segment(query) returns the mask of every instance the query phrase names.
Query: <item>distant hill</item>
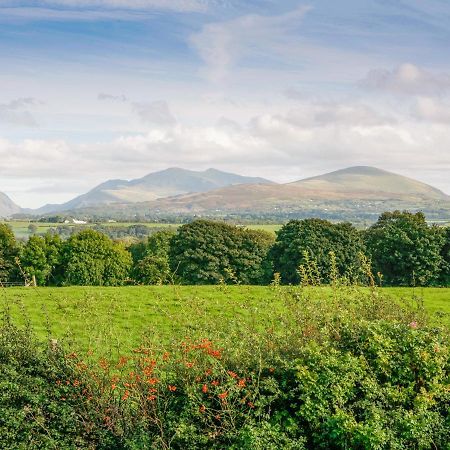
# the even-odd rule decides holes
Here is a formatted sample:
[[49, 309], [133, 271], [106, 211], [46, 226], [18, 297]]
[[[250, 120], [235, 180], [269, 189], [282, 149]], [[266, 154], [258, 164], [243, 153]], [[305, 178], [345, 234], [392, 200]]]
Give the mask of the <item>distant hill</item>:
[[13, 215], [21, 212], [21, 208], [16, 204], [5, 194], [0, 192], [0, 217], [3, 218], [9, 217]]
[[273, 182], [262, 178], [247, 177], [214, 169], [210, 169], [203, 171], [194, 171], [178, 168], [170, 168], [162, 171], [151, 173], [141, 178], [129, 181], [125, 180], [110, 180], [99, 185], [85, 194], [79, 196], [63, 204], [55, 205], [46, 205], [33, 212], [42, 214], [72, 210], [89, 207], [117, 203], [132, 203], [150, 201], [171, 196], [176, 196], [181, 194], [205, 192], [226, 186], [248, 184], [268, 184]]
[[202, 193], [184, 195], [160, 199], [147, 205], [161, 210], [187, 212], [198, 212], [214, 210], [233, 211], [245, 210], [250, 211], [267, 211], [283, 208], [291, 209], [301, 205], [308, 201], [320, 202], [367, 201], [396, 201], [411, 204], [423, 201], [437, 200], [450, 201], [450, 197], [437, 189], [422, 182], [383, 170], [371, 167], [359, 166], [336, 171], [319, 176], [285, 184], [256, 185], [252, 184], [239, 187], [231, 186]]
[[204, 192], [190, 193], [181, 193], [177, 195], [139, 203], [113, 203], [107, 207], [83, 208], [78, 211], [88, 216], [115, 217], [120, 218], [140, 216], [193, 215], [222, 217], [231, 214], [244, 217], [275, 217], [284, 220], [295, 217], [321, 217], [339, 220], [364, 220], [373, 221], [382, 211], [398, 209], [423, 210], [432, 217], [446, 216], [450, 214], [450, 197], [433, 187], [419, 181], [373, 167], [357, 166], [285, 184], [263, 183], [226, 186]]
[[355, 166], [291, 183], [290, 185], [317, 192], [318, 193], [329, 193], [350, 194], [354, 199], [355, 195], [361, 198], [377, 196], [381, 198], [403, 198], [408, 197], [412, 198], [441, 199], [448, 199], [448, 196], [441, 191], [429, 185], [413, 179], [390, 172], [376, 168], [367, 166]]

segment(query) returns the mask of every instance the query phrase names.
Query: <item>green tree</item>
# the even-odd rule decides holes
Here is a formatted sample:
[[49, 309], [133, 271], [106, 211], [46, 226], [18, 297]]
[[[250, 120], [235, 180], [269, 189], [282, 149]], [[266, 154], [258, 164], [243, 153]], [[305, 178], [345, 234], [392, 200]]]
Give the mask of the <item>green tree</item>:
[[33, 223], [30, 223], [28, 227], [28, 230], [31, 235], [37, 234], [36, 233], [38, 229], [37, 225]]
[[30, 278], [35, 277], [38, 285], [47, 285], [50, 281], [54, 281], [54, 271], [59, 262], [61, 247], [62, 243], [58, 235], [47, 234], [43, 237], [39, 236], [31, 236], [21, 251], [20, 259], [22, 268], [25, 274]]
[[101, 233], [88, 229], [73, 235], [64, 243], [62, 248], [61, 263], [59, 270], [64, 284], [73, 285], [101, 285], [112, 286], [124, 284], [129, 274], [131, 267], [131, 255], [122, 244], [114, 242], [106, 236]]
[[171, 274], [168, 254], [170, 246], [170, 242], [175, 233], [169, 230], [163, 230], [152, 234], [148, 238], [146, 243], [138, 243], [132, 245], [131, 253], [133, 254], [134, 265], [132, 273], [133, 277], [138, 283], [149, 284], [159, 284], [167, 282]]
[[263, 232], [253, 232], [220, 222], [216, 222], [204, 220], [198, 220], [188, 224], [181, 226], [171, 241], [169, 256], [171, 270], [178, 275], [183, 283], [190, 284], [215, 284], [223, 280], [227, 282], [252, 283], [262, 282], [267, 275], [267, 266], [266, 255], [271, 243], [271, 237]]
[[446, 227], [443, 231], [443, 233], [445, 240], [442, 249], [441, 253], [443, 261], [441, 273], [440, 278], [440, 282], [448, 287], [450, 284], [450, 227]]
[[389, 285], [430, 285], [438, 279], [443, 263], [442, 251], [445, 238], [441, 229], [435, 226], [428, 226], [424, 214], [420, 212], [416, 213], [395, 211], [383, 213], [375, 224], [366, 231], [365, 238], [368, 251], [371, 257], [374, 270], [382, 274], [384, 282]]
[[21, 279], [21, 276], [17, 260], [20, 250], [15, 238], [14, 234], [10, 226], [6, 224], [0, 224], [0, 281], [15, 281]]
[[275, 241], [275, 236], [263, 230], [252, 230], [244, 229], [240, 231], [238, 241], [238, 252], [237, 256], [233, 261], [233, 268], [242, 284], [268, 284], [272, 280], [273, 270], [272, 264], [268, 256], [270, 250]]
[[292, 220], [282, 227], [277, 233], [277, 238], [271, 250], [270, 255], [275, 272], [279, 272], [284, 283], [297, 283], [301, 280], [298, 271], [300, 265], [307, 264], [309, 257], [317, 266], [317, 276], [324, 282], [329, 282], [331, 266], [330, 252], [335, 253], [337, 270], [341, 276], [358, 266], [358, 255], [363, 249], [363, 244], [360, 234], [350, 223], [344, 223], [334, 224], [326, 220], [318, 219], [306, 219], [304, 220]]

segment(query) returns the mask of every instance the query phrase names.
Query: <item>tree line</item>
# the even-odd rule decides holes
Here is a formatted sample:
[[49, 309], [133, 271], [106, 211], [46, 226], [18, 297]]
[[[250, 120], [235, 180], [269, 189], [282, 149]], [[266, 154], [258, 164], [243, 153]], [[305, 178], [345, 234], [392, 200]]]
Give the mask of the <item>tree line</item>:
[[207, 220], [197, 220], [181, 226], [176, 230], [161, 230], [136, 243], [128, 244], [110, 238], [100, 231], [88, 229], [73, 234], [64, 241], [59, 235], [31, 236], [25, 244], [18, 242], [9, 226], [0, 223], [0, 281], [12, 281], [35, 278], [38, 285], [92, 285], [115, 286], [127, 284], [166, 284], [170, 283], [193, 284], [268, 284], [276, 277], [282, 284], [298, 284], [308, 277], [320, 283], [331, 283], [334, 277], [345, 277], [351, 282], [357, 282], [367, 275], [367, 260], [371, 264], [373, 275], [380, 283], [387, 285], [409, 286], [450, 285], [450, 229], [427, 224], [424, 214], [396, 211], [383, 213], [375, 224], [362, 232], [349, 223], [334, 223], [321, 219], [291, 220], [280, 229], [275, 236], [269, 233]]

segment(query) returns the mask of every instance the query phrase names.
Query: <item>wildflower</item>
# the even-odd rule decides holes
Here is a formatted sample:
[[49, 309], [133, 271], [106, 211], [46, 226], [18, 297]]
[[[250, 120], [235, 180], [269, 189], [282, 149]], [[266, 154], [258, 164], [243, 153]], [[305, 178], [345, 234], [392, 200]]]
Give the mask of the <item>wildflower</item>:
[[201, 413], [205, 413], [206, 409], [205, 405], [201, 405], [199, 408], [199, 410]]
[[208, 376], [212, 374], [212, 370], [210, 369], [209, 369], [205, 371], [205, 375]]
[[78, 380], [74, 380], [73, 385], [73, 386], [77, 387], [80, 383], [80, 381]]
[[168, 390], [172, 392], [175, 392], [177, 389], [177, 387], [172, 385], [168, 385]]
[[56, 383], [58, 386], [61, 385], [61, 381], [59, 380], [57, 380]]
[[128, 399], [129, 395], [130, 394], [128, 390], [127, 389], [122, 397], [123, 402], [124, 401]]
[[148, 378], [146, 382], [151, 385], [154, 385], [158, 383], [159, 381], [159, 379], [157, 378]]
[[111, 389], [114, 390], [116, 389], [117, 385], [113, 383], [112, 385], [111, 383]]
[[233, 378], [237, 378], [238, 375], [234, 372], [232, 371], [227, 371], [228, 375]]
[[154, 388], [150, 388], [149, 391], [151, 393], [156, 393], [157, 391], [158, 390]]
[[246, 382], [245, 379], [240, 379], [237, 384], [238, 386], [238, 387], [242, 388], [246, 386]]
[[410, 328], [415, 329], [418, 327], [418, 323], [415, 321], [414, 321], [410, 323], [409, 326]]
[[170, 357], [170, 353], [169, 352], [165, 352], [163, 355], [163, 361], [167, 361]]
[[208, 351], [208, 354], [213, 357], [217, 359], [220, 359], [221, 357], [221, 352], [218, 350], [212, 350], [212, 349]]
[[202, 391], [203, 393], [207, 393], [208, 391], [208, 387], [205, 383], [202, 387]]
[[228, 395], [228, 392], [224, 392], [220, 394], [218, 394], [218, 396], [221, 400], [225, 399]]
[[270, 369], [269, 367], [269, 372], [272, 373], [273, 373], [275, 369], [271, 367]]
[[100, 358], [99, 364], [102, 369], [106, 371], [109, 367], [109, 365], [107, 361], [105, 360], [107, 359], [102, 358], [101, 360]]
[[153, 401], [157, 398], [156, 397], [155, 395], [149, 395], [147, 398], [148, 400]]
[[119, 359], [118, 363], [117, 363], [116, 367], [120, 369], [121, 368], [125, 366], [128, 361], [128, 358], [124, 357], [126, 356], [121, 356]]
[[187, 368], [192, 368], [194, 365], [194, 363], [192, 362], [186, 362], [185, 365]]
[[210, 383], [214, 386], [218, 386], [220, 384], [219, 381], [215, 380]]
[[254, 403], [250, 401], [246, 404], [250, 407], [249, 408], [253, 409], [254, 407]]

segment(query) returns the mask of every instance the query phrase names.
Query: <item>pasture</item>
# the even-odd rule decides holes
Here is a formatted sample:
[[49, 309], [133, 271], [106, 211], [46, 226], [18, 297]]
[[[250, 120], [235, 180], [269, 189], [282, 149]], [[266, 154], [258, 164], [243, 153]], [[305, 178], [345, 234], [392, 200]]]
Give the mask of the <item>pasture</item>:
[[[29, 323], [40, 339], [58, 339], [75, 348], [85, 351], [90, 349], [97, 354], [113, 356], [130, 351], [145, 341], [167, 343], [181, 340], [187, 335], [192, 336], [210, 329], [215, 331], [244, 327], [280, 327], [279, 315], [283, 312], [287, 295], [291, 298], [299, 287], [229, 286], [175, 286], [161, 286], [30, 288], [14, 288], [2, 289], [0, 304], [3, 310], [8, 311], [14, 322], [21, 325]], [[450, 289], [432, 288], [383, 288], [378, 291], [395, 301], [422, 303], [433, 321], [450, 324]], [[331, 299], [334, 294], [329, 287], [310, 288], [314, 296]], [[352, 301], [352, 288], [348, 288], [345, 297]], [[301, 303], [295, 307], [301, 308]]]
[[[58, 226], [71, 227], [84, 227], [89, 228], [98, 225], [106, 227], [121, 227], [125, 228], [135, 225], [142, 225], [147, 227], [150, 229], [159, 229], [163, 228], [176, 229], [182, 224], [151, 222], [99, 222], [84, 224], [39, 222], [32, 222], [25, 220], [13, 220], [4, 222], [10, 226], [14, 233], [17, 239], [28, 239], [32, 234], [29, 228], [30, 224], [36, 225], [36, 233], [40, 235], [44, 235], [51, 229], [57, 228]], [[273, 234], [281, 228], [283, 224], [253, 224], [243, 226], [249, 229], [266, 231]]]

